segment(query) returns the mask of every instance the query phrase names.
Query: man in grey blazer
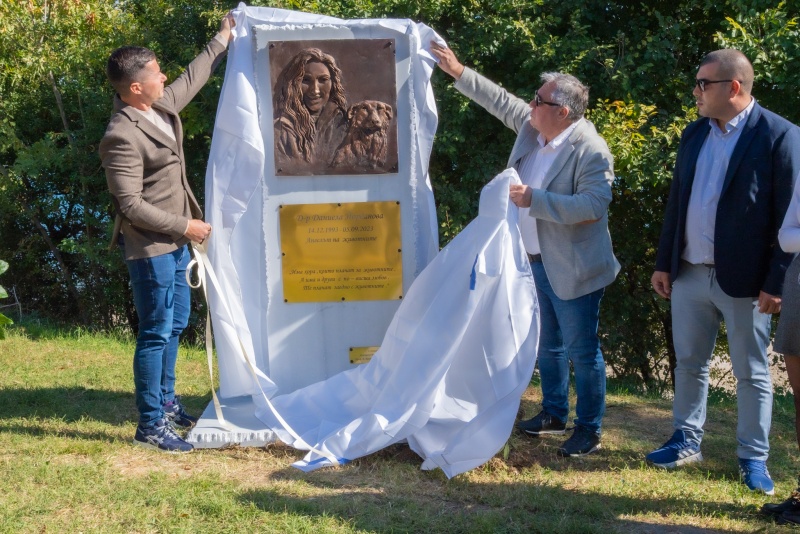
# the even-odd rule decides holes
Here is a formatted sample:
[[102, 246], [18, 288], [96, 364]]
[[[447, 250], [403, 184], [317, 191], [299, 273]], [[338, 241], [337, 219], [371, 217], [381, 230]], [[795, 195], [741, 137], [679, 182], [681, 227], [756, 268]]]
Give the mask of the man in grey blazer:
[[107, 63], [107, 75], [117, 94], [114, 100], [114, 113], [98, 149], [117, 214], [112, 241], [121, 245], [130, 276], [135, 306], [140, 320], [133, 365], [136, 403], [140, 416], [133, 444], [173, 452], [189, 452], [194, 448], [175, 433], [173, 425], [191, 427], [198, 419], [187, 414], [175, 393], [175, 373], [179, 336], [187, 324], [190, 310], [190, 289], [184, 276], [190, 257], [188, 242], [203, 242], [211, 233], [211, 226], [202, 220], [202, 211], [188, 183], [182, 143], [184, 131], [178, 114], [203, 86], [226, 52], [234, 21], [229, 13], [222, 20], [220, 31], [204, 50], [173, 83], [164, 88], [166, 76], [161, 72], [154, 53], [146, 48], [127, 46], [113, 51]]
[[538, 360], [543, 394], [542, 411], [532, 419], [519, 422], [518, 427], [528, 435], [564, 434], [569, 411], [568, 394], [570, 360], [575, 370], [577, 402], [574, 433], [558, 450], [558, 454], [565, 457], [589, 454], [600, 448], [601, 425], [605, 407], [606, 370], [597, 334], [600, 301], [606, 287], [615, 279], [620, 267], [613, 253], [607, 218], [607, 209], [612, 197], [613, 160], [605, 142], [583, 115], [588, 103], [588, 89], [573, 76], [560, 73], [546, 73], [541, 76], [543, 84], [529, 104], [461, 64], [449, 48], [430, 43], [441, 69], [456, 79], [455, 87], [518, 134], [507, 165], [516, 168], [524, 185], [511, 186], [510, 198], [520, 209], [520, 228], [535, 280], [541, 320]]

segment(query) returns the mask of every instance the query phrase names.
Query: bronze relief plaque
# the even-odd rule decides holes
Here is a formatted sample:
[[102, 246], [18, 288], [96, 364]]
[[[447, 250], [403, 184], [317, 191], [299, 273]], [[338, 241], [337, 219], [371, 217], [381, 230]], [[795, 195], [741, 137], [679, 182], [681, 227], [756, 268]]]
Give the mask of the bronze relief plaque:
[[396, 173], [398, 169], [397, 118], [397, 97], [395, 67], [395, 41], [391, 39], [334, 39], [328, 40], [271, 41], [269, 47], [273, 113], [275, 176], [354, 175]]

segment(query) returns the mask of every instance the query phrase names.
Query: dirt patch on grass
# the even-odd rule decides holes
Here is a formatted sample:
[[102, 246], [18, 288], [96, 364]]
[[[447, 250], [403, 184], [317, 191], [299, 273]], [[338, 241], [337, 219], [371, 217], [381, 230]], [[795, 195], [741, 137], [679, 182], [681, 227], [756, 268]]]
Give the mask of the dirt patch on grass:
[[166, 474], [171, 477], [189, 477], [204, 470], [202, 466], [197, 465], [185, 455], [178, 456], [146, 451], [140, 451], [130, 446], [130, 450], [121, 450], [109, 459], [109, 465], [120, 476], [133, 479], [145, 478], [153, 473]]

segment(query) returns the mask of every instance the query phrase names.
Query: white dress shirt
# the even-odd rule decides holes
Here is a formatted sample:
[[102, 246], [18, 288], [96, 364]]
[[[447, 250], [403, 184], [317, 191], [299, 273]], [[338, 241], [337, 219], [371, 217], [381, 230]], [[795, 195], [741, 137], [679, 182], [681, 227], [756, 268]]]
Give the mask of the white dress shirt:
[[[537, 139], [540, 146], [539, 150], [529, 153], [521, 159], [519, 166], [518, 173], [523, 184], [535, 189], [541, 189], [545, 177], [559, 153], [563, 150], [565, 142], [580, 122], [586, 120], [582, 118], [572, 124], [547, 144], [542, 134], [539, 134]], [[529, 254], [541, 254], [537, 231], [536, 218], [530, 216], [530, 207], [519, 208], [519, 226], [524, 246]]]
[[794, 187], [793, 194], [778, 236], [781, 248], [784, 252], [793, 253], [800, 253], [800, 190], [797, 185], [800, 180], [800, 175], [794, 178]]

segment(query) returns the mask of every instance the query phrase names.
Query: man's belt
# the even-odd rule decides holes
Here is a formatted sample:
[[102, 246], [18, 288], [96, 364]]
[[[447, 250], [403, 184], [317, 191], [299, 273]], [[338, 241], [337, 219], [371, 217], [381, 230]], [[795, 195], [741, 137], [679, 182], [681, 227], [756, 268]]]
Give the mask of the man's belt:
[[542, 258], [541, 254], [531, 254], [527, 254], [529, 262], [542, 262]]

